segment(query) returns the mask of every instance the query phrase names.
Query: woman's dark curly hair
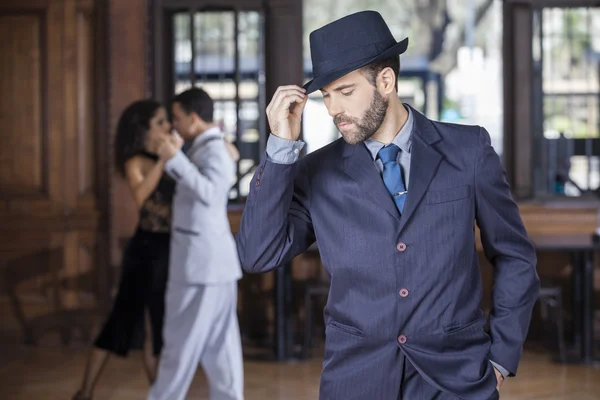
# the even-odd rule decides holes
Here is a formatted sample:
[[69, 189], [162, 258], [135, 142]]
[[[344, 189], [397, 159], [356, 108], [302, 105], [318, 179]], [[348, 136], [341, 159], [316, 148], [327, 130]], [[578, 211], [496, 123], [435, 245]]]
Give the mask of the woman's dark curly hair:
[[137, 101], [128, 106], [122, 114], [118, 122], [115, 143], [115, 161], [117, 170], [124, 178], [125, 174], [125, 165], [128, 160], [137, 155], [145, 151], [145, 142], [147, 133], [150, 127], [150, 122], [162, 105], [156, 101], [147, 99]]

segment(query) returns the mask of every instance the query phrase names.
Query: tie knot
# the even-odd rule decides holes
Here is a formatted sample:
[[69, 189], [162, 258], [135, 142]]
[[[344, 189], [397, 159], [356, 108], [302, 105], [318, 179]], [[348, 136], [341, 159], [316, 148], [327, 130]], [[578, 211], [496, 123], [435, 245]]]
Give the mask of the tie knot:
[[384, 164], [391, 162], [397, 162], [397, 158], [400, 151], [399, 147], [393, 144], [386, 146], [379, 150], [378, 155], [379, 158], [382, 162]]

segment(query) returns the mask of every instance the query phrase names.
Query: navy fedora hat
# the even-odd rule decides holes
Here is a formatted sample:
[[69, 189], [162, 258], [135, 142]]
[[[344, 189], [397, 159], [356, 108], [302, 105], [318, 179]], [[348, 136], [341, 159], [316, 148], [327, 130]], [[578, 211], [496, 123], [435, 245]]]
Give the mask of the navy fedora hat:
[[303, 86], [308, 94], [320, 89], [349, 73], [373, 62], [404, 53], [408, 46], [408, 37], [397, 43], [381, 15], [375, 11], [362, 11], [344, 17], [328, 24], [312, 32], [309, 37], [313, 72], [313, 79]]

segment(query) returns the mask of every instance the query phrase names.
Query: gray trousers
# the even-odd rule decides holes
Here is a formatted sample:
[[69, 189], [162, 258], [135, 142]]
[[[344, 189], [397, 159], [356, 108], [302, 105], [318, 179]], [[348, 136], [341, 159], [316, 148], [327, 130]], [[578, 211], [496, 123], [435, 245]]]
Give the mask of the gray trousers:
[[237, 281], [220, 284], [208, 285], [191, 285], [168, 283], [165, 308], [166, 308], [163, 332], [164, 344], [160, 359], [157, 378], [150, 390], [148, 400], [184, 400], [199, 364], [201, 364], [208, 380], [211, 400], [243, 400], [243, 366], [242, 349], [237, 314]]

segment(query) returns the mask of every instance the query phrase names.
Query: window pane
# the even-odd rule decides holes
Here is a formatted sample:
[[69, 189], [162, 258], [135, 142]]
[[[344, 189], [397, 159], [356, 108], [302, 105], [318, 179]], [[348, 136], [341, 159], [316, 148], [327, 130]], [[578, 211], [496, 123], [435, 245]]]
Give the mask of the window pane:
[[599, 161], [600, 157], [573, 156], [570, 158], [571, 164], [570, 173], [569, 175], [573, 182], [572, 184], [567, 184], [566, 190], [568, 194], [575, 196], [581, 195], [580, 190], [596, 190], [599, 186], [599, 176], [598, 172], [600, 168]]
[[600, 14], [598, 9], [584, 8], [545, 8], [542, 12], [542, 77], [543, 131], [536, 171], [546, 171], [536, 175], [537, 187], [544, 188], [553, 195], [580, 196], [589, 190], [598, 189], [598, 156], [600, 152], [599, 110], [600, 106], [599, 68], [600, 34]]
[[590, 9], [561, 9], [552, 8], [543, 10], [543, 55], [544, 59], [543, 80], [544, 93], [583, 93], [598, 92], [598, 60], [593, 48], [592, 43], [596, 42], [597, 47], [600, 32], [593, 27], [599, 23], [593, 21]]
[[191, 18], [189, 13], [178, 13], [173, 16], [173, 22], [174, 42], [173, 46], [174, 56], [174, 71], [175, 93], [181, 92], [191, 87], [191, 61], [192, 56], [190, 34], [190, 22]]
[[200, 12], [194, 14], [195, 42], [195, 70], [200, 77], [206, 79], [212, 79], [224, 77], [227, 75], [232, 76], [235, 71], [235, 24], [235, 12]]
[[248, 196], [250, 182], [260, 159], [260, 140], [261, 136], [266, 137], [266, 123], [264, 110], [266, 106], [265, 97], [265, 82], [262, 29], [263, 18], [259, 12], [250, 11], [248, 12], [240, 12], [238, 16], [238, 42], [239, 78], [238, 93], [239, 99], [238, 122], [238, 136], [236, 144], [240, 153], [240, 161], [238, 167], [239, 184], [238, 185], [240, 199]]
[[214, 120], [220, 127], [225, 134], [235, 137], [237, 129], [237, 110], [236, 106], [235, 101], [229, 101], [215, 100], [214, 105]]
[[240, 68], [242, 76], [246, 79], [252, 78], [257, 79], [257, 74], [259, 70], [258, 65], [259, 60], [258, 56], [260, 49], [260, 14], [257, 12], [240, 12], [238, 20], [238, 27], [239, 31], [238, 38], [238, 48], [240, 60]]
[[239, 114], [240, 134], [238, 142], [238, 148], [240, 152], [240, 157], [241, 161], [239, 169], [240, 183], [240, 196], [244, 197], [248, 195], [249, 191], [249, 184], [257, 162], [260, 158], [259, 140], [260, 136], [259, 129], [259, 120], [260, 116], [259, 105], [258, 101], [242, 101]]
[[259, 11], [205, 11], [192, 13], [188, 10], [174, 14], [173, 21], [174, 71], [175, 69], [174, 93], [179, 93], [193, 85], [204, 89], [214, 101], [214, 120], [221, 128], [229, 140], [235, 144], [240, 152], [240, 159], [238, 163], [238, 178], [230, 193], [230, 199], [236, 201], [248, 195], [249, 182], [260, 160], [260, 146], [267, 133], [264, 112], [259, 112], [266, 107], [264, 91], [264, 17]]
[[562, 132], [567, 138], [575, 138], [598, 137], [598, 106], [599, 108], [598, 96], [591, 95], [587, 96], [572, 95], [556, 96], [546, 95], [544, 98], [544, 136], [547, 138], [555, 138]]

